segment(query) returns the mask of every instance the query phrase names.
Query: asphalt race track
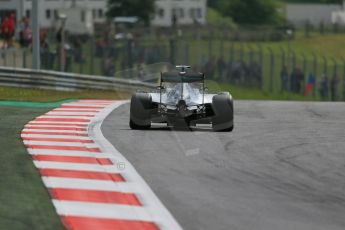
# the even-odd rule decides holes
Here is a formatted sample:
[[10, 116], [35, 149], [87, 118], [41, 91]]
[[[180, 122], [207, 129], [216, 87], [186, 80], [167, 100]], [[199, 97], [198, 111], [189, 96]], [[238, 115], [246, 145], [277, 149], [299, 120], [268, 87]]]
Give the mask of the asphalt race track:
[[250, 101], [235, 101], [235, 128], [233, 133], [215, 133], [204, 127], [191, 131], [172, 131], [165, 127], [154, 126], [153, 130], [141, 131], [130, 130], [128, 125], [129, 117], [129, 105], [125, 104], [114, 111], [103, 123], [102, 130], [104, 135], [134, 166], [184, 229], [229, 230], [259, 230], [308, 230], [322, 230], [345, 229], [345, 103], [270, 102]]

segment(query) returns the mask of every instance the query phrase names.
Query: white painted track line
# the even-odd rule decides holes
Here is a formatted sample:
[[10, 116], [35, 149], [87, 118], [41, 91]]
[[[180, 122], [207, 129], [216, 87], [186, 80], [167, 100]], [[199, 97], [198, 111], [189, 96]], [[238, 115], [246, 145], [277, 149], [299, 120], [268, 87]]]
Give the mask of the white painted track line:
[[37, 150], [33, 149], [29, 149], [29, 154], [32, 155], [39, 155], [64, 156], [86, 157], [108, 158], [111, 158], [112, 156], [111, 154], [101, 153], [86, 152], [76, 151], [65, 151], [47, 150], [43, 150], [41, 149]]
[[69, 116], [71, 118], [78, 116], [85, 116], [85, 118], [91, 118], [95, 116], [98, 112], [76, 112], [60, 111], [50, 111], [46, 113], [41, 115], [42, 116], [47, 116], [48, 114], [48, 117], [55, 116]]
[[69, 130], [51, 130], [53, 129], [42, 130], [36, 129], [24, 128], [23, 131], [26, 132], [31, 132], [35, 133], [36, 131], [36, 133], [43, 132], [43, 131], [48, 133], [51, 132], [51, 133], [58, 132], [67, 133], [74, 134], [72, 133], [79, 134], [86, 134], [89, 132], [85, 131]]
[[[88, 122], [74, 122], [64, 121], [66, 122], [59, 121], [60, 124], [74, 124], [87, 125], [90, 123]], [[27, 124], [38, 124], [36, 123], [42, 124], [51, 123], [54, 121], [40, 121], [34, 120], [32, 121], [31, 121]]]
[[[45, 115], [42, 115], [36, 118], [47, 118], [51, 119], [56, 118], [61, 119], [59, 118], [74, 119], [90, 119], [93, 117], [86, 116], [84, 115], [74, 114], [74, 116], [71, 116], [60, 114], [59, 113], [57, 117], [55, 114], [49, 114], [49, 116], [48, 116], [44, 114]], [[89, 113], [88, 115], [90, 115]]]
[[97, 165], [93, 164], [77, 163], [64, 163], [60, 162], [42, 161], [34, 161], [34, 163], [37, 168], [50, 169], [54, 169], [73, 170], [84, 171], [101, 172], [116, 173], [120, 173], [122, 170], [117, 169], [114, 165]]
[[65, 138], [79, 140], [92, 140], [88, 137], [83, 136], [67, 135], [49, 135], [33, 134], [21, 134], [21, 137], [36, 138]]
[[32, 123], [34, 124], [29, 124], [25, 125], [25, 128], [29, 129], [32, 128], [36, 128], [49, 127], [50, 129], [59, 128], [74, 128], [79, 129], [81, 128], [86, 129], [87, 127], [87, 125], [68, 124], [64, 124], [56, 125], [57, 124], [52, 125], [51, 123], [45, 123], [41, 124], [43, 123], [38, 124], [36, 123]]
[[136, 193], [138, 192], [137, 188], [130, 183], [128, 182], [118, 182], [114, 183], [113, 181], [98, 180], [84, 179], [66, 178], [54, 177], [42, 177], [43, 180], [45, 184], [48, 188], [63, 188], [86, 189], [90, 190], [109, 191], [113, 191], [131, 193]]
[[82, 216], [91, 217], [106, 218], [110, 218], [128, 220], [153, 221], [153, 218], [148, 213], [147, 209], [142, 207], [126, 205], [107, 204], [95, 203], [82, 202], [66, 201], [52, 200], [57, 210], [58, 214], [63, 215]]
[[24, 144], [29, 145], [41, 145], [46, 146], [46, 145], [63, 146], [75, 146], [91, 148], [96, 148], [100, 147], [96, 144], [92, 143], [87, 143], [69, 142], [60, 142], [42, 141], [33, 141], [29, 140], [31, 141], [24, 141]]

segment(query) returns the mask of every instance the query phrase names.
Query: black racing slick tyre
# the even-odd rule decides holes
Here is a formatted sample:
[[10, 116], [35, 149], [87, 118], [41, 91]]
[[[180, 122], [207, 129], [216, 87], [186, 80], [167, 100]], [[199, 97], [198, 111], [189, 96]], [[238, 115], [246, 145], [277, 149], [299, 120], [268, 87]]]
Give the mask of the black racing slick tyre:
[[150, 94], [146, 93], [136, 93], [132, 96], [130, 106], [130, 118], [129, 125], [131, 129], [147, 129], [151, 127], [151, 120], [152, 100]]
[[214, 131], [221, 132], [229, 132], [233, 131], [234, 125], [234, 121], [233, 123], [234, 117], [233, 106], [233, 102], [231, 99], [229, 94], [225, 94], [224, 93], [213, 96], [212, 103], [212, 108], [214, 112], [214, 116], [212, 118], [212, 127]]

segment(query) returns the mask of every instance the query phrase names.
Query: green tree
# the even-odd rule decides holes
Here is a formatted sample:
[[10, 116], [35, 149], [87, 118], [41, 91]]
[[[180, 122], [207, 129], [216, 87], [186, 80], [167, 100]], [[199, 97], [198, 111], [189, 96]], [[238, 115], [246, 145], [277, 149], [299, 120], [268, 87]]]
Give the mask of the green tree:
[[209, 0], [208, 5], [222, 13], [223, 16], [230, 17], [234, 20], [235, 23], [242, 24], [252, 24], [256, 25], [265, 24], [273, 24], [279, 22], [281, 17], [277, 10], [276, 0]]
[[226, 6], [229, 1], [230, 0], [208, 0], [207, 2], [207, 6], [212, 8], [220, 12], [222, 12], [223, 8], [224, 7]]
[[107, 3], [107, 7], [108, 9], [106, 14], [109, 18], [121, 16], [135, 16], [137, 17], [144, 22], [144, 23], [149, 24], [152, 15], [154, 14], [155, 10], [155, 0], [108, 0]]
[[279, 22], [279, 14], [277, 10], [276, 2], [273, 0], [231, 0], [223, 9], [223, 13], [224, 15], [232, 17], [235, 22], [239, 24], [273, 24]]

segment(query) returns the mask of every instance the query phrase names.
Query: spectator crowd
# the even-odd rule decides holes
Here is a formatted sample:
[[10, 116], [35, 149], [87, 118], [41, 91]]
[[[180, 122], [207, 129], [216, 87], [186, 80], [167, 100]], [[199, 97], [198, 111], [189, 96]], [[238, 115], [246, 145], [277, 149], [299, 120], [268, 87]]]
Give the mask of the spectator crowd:
[[[317, 89], [320, 96], [323, 101], [331, 100], [332, 101], [336, 101], [340, 95], [337, 94], [337, 89], [339, 81], [337, 74], [333, 74], [330, 80], [326, 73], [321, 74], [320, 81], [316, 82], [315, 74], [310, 71], [306, 77], [305, 74], [301, 68], [297, 67], [289, 74], [287, 66], [283, 66], [280, 74], [281, 82], [281, 92], [290, 92], [307, 96], [311, 94], [315, 95]], [[344, 93], [343, 97], [345, 100], [345, 80], [343, 86], [343, 93]]]

